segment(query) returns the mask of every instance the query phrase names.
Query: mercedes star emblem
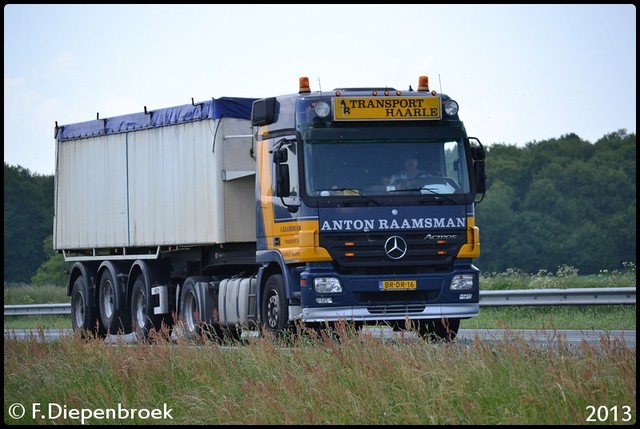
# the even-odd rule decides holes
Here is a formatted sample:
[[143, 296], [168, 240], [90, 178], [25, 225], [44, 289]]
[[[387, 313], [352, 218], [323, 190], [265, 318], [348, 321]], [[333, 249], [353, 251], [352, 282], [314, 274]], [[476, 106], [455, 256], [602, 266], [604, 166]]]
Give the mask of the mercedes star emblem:
[[407, 250], [407, 243], [402, 237], [398, 236], [390, 236], [386, 241], [384, 246], [386, 254], [390, 258], [395, 260], [400, 259], [406, 254]]

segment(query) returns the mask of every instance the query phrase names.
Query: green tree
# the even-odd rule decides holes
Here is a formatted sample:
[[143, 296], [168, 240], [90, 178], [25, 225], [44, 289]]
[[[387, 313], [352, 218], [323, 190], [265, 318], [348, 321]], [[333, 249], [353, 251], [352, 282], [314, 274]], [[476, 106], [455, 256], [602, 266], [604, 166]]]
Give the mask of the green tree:
[[515, 190], [500, 179], [497, 179], [483, 201], [477, 208], [477, 221], [480, 228], [480, 256], [476, 263], [481, 270], [492, 272], [502, 272], [512, 263], [504, 258], [504, 241], [510, 237], [516, 217], [513, 207], [517, 199]]
[[636, 262], [636, 196], [635, 135], [620, 130], [605, 136], [595, 144], [584, 141], [574, 134], [567, 134], [558, 139], [529, 143], [524, 147], [497, 145], [487, 148], [487, 162], [488, 188], [485, 200], [476, 209], [481, 235], [481, 254], [477, 265], [484, 271], [501, 272], [508, 268], [534, 273], [542, 269], [553, 271], [562, 264], [574, 265], [583, 274], [593, 274], [603, 270], [617, 270], [626, 262]]
[[4, 282], [28, 282], [42, 263], [48, 258], [42, 247], [42, 243], [45, 238], [52, 233], [54, 185], [53, 176], [44, 176], [31, 173], [28, 169], [18, 166], [10, 166], [5, 161], [4, 170]]
[[65, 286], [68, 280], [68, 273], [70, 269], [70, 263], [64, 261], [63, 255], [58, 253], [53, 250], [53, 235], [49, 235], [43, 242], [43, 247], [45, 252], [48, 256], [48, 259], [38, 268], [36, 273], [31, 279], [31, 283], [36, 286], [41, 285], [54, 285]]

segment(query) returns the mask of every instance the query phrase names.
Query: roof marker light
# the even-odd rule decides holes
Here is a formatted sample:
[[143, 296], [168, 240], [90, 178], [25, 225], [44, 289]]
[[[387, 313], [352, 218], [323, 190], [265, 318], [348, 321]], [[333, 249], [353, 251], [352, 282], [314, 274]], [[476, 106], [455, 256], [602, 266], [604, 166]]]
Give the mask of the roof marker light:
[[312, 91], [310, 91], [309, 78], [307, 77], [300, 77], [299, 80], [299, 93], [308, 93]]
[[429, 91], [428, 77], [426, 76], [420, 76], [419, 79], [418, 91]]

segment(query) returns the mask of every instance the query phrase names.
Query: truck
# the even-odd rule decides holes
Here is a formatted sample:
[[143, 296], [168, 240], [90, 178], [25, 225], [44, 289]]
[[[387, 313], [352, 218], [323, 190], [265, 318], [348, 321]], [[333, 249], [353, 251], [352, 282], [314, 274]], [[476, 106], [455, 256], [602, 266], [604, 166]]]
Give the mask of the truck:
[[[239, 339], [243, 333], [282, 337], [308, 327], [318, 333], [342, 323], [360, 329], [373, 325], [390, 327], [395, 331], [411, 330], [427, 340], [452, 341], [462, 321], [479, 315], [479, 270], [473, 263], [481, 251], [475, 208], [486, 192], [485, 151], [478, 138], [468, 136], [454, 99], [429, 88], [428, 76], [419, 76], [417, 89], [397, 90], [390, 87], [347, 87], [326, 91], [311, 91], [308, 77], [299, 78], [297, 93], [264, 98], [223, 97], [171, 107], [103, 118], [55, 127], [56, 148], [53, 247], [70, 264], [67, 293], [70, 298], [73, 331], [100, 337], [118, 333], [148, 338], [165, 329], [194, 339], [205, 334], [221, 339]], [[390, 178], [401, 169], [404, 156], [417, 157], [420, 175], [392, 183]]]

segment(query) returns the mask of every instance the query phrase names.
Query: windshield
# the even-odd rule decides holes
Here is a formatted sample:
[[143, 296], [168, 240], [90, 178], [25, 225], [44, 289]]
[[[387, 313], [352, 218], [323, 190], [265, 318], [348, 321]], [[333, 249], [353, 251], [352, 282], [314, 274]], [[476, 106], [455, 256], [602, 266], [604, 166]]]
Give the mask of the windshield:
[[316, 198], [342, 195], [391, 196], [414, 194], [432, 194], [441, 195], [470, 193], [470, 189], [467, 164], [465, 159], [464, 142], [461, 137], [453, 138], [440, 137], [436, 139], [369, 139], [365, 140], [349, 139], [323, 139], [307, 140], [304, 146], [305, 182], [308, 195]]

